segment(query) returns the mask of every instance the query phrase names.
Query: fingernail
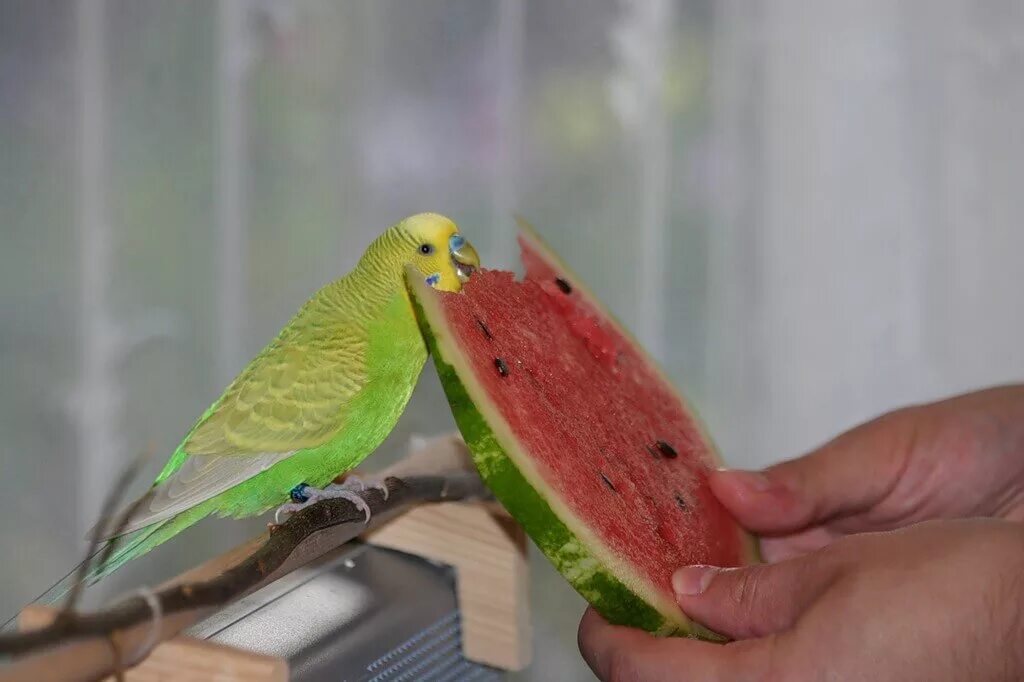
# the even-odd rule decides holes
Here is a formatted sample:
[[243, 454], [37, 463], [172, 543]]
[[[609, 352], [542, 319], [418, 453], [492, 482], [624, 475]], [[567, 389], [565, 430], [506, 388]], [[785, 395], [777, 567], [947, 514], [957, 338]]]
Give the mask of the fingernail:
[[742, 486], [752, 491], [759, 492], [765, 492], [772, 488], [773, 484], [763, 473], [755, 471], [723, 469], [719, 469], [719, 471], [725, 472]]
[[682, 567], [674, 573], [672, 579], [672, 586], [677, 595], [689, 596], [698, 595], [704, 592], [718, 571], [717, 567], [701, 565]]

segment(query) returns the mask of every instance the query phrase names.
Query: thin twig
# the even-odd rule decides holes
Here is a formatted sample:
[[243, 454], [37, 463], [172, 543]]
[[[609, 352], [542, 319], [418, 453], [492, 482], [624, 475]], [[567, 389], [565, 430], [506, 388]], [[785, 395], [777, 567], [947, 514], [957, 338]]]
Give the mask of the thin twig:
[[[285, 523], [273, 528], [264, 542], [250, 555], [216, 577], [206, 580], [169, 585], [155, 592], [164, 617], [191, 611], [224, 606], [364, 532], [364, 514], [349, 500], [339, 498], [323, 500], [292, 515]], [[57, 619], [49, 626], [23, 633], [0, 635], [0, 656], [16, 656], [87, 637], [106, 637], [151, 620], [153, 611], [142, 597], [133, 597], [92, 613], [73, 613], [71, 618]], [[415, 503], [464, 500], [487, 497], [486, 489], [475, 474], [462, 472], [449, 475], [412, 476], [402, 479], [391, 477], [384, 480], [390, 494], [386, 500], [379, 490], [371, 487], [360, 493], [376, 521], [387, 520]], [[321, 534], [340, 526], [348, 526], [342, 537], [332, 537], [329, 545], [317, 542]], [[295, 552], [301, 546], [308, 551]]]
[[[148, 455], [143, 453], [121, 472], [105, 499], [100, 514], [99, 520], [93, 528], [85, 558], [78, 567], [75, 579], [65, 601], [62, 611], [58, 618], [67, 618], [74, 610], [86, 583], [89, 569], [94, 565], [92, 560], [112, 524], [114, 511], [121, 502], [130, 484], [137, 476], [144, 462], [148, 459]], [[115, 531], [122, 530], [142, 504], [149, 499], [149, 493], [141, 497], [120, 515]], [[107, 545], [98, 565], [102, 565], [108, 559], [115, 543], [111, 540]]]

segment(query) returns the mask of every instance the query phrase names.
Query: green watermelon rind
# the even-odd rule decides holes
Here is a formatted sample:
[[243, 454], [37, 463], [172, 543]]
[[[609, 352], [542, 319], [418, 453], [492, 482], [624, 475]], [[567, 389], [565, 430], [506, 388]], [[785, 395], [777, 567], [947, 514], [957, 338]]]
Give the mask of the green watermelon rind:
[[[679, 607], [655, 586], [639, 576], [627, 563], [617, 560], [613, 551], [571, 510], [561, 502], [542, 477], [481, 385], [473, 380], [474, 372], [456, 340], [446, 335], [445, 316], [438, 301], [440, 294], [424, 283], [422, 277], [410, 272], [408, 280], [414, 310], [458, 427], [487, 486], [560, 573], [609, 623], [642, 629], [659, 636], [685, 636], [721, 642], [722, 637], [685, 616]], [[520, 221], [521, 234], [530, 247], [567, 277], [585, 300], [626, 338], [668, 387], [672, 387], [655, 362], [524, 221]], [[676, 393], [684, 410], [694, 419], [718, 463], [719, 457], [705, 428], [689, 405]], [[749, 535], [742, 531], [748, 562], [758, 561], [756, 545]]]
[[503, 442], [512, 436], [501, 438], [496, 434], [503, 429], [491, 425], [503, 421], [499, 416], [488, 420], [485, 415], [488, 410], [476, 406], [488, 403], [482, 388], [477, 388], [481, 398], [475, 401], [455, 368], [448, 360], [453, 354], [449, 345], [442, 341], [430, 321], [439, 319], [440, 311], [428, 313], [423, 309], [431, 305], [425, 300], [433, 291], [416, 291], [413, 300], [422, 329], [456, 422], [471, 453], [478, 470], [488, 487], [555, 567], [589, 603], [611, 623], [643, 629], [659, 635], [700, 634], [710, 638], [714, 635], [686, 619], [675, 606], [676, 618], [669, 618], [617, 578], [579, 536], [590, 533], [572, 531], [552, 509], [553, 501], [541, 492], [547, 487], [542, 482], [530, 483]]

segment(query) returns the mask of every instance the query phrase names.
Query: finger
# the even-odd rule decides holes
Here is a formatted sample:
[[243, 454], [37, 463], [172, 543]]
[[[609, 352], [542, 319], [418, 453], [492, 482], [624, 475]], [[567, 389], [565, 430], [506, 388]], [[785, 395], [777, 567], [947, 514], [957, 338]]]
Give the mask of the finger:
[[741, 524], [755, 532], [770, 534], [789, 533], [839, 517], [854, 515], [868, 510], [883, 500], [895, 486], [909, 458], [923, 423], [919, 409], [910, 408], [888, 414], [853, 429], [807, 455], [775, 465], [762, 472], [725, 470], [712, 473], [709, 482], [715, 494]]
[[844, 535], [821, 526], [817, 526], [788, 535], [775, 537], [766, 536], [760, 539], [761, 556], [767, 563], [775, 563], [805, 555], [823, 548]]
[[724, 645], [681, 638], [658, 638], [639, 630], [608, 624], [593, 608], [588, 608], [580, 623], [578, 638], [581, 654], [597, 677], [602, 680], [623, 680], [709, 682], [752, 678], [754, 672], [762, 673], [772, 641], [741, 642]]
[[707, 566], [692, 566], [681, 568], [674, 574], [672, 583], [677, 602], [687, 615], [714, 631], [732, 639], [749, 639], [780, 633], [790, 629], [801, 615], [838, 576], [839, 564], [832, 554], [825, 551], [778, 563], [726, 569]]

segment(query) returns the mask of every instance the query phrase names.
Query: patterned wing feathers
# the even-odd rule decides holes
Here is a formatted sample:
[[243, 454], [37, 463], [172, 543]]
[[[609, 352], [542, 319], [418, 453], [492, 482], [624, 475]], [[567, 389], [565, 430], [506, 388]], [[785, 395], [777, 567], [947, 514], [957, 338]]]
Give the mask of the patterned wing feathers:
[[265, 349], [227, 389], [215, 409], [193, 432], [185, 442], [185, 451], [190, 455], [247, 455], [298, 450], [323, 445], [340, 429], [344, 421], [344, 408], [366, 381], [366, 339], [357, 328], [319, 328], [315, 337], [304, 339], [297, 333], [285, 334]]

